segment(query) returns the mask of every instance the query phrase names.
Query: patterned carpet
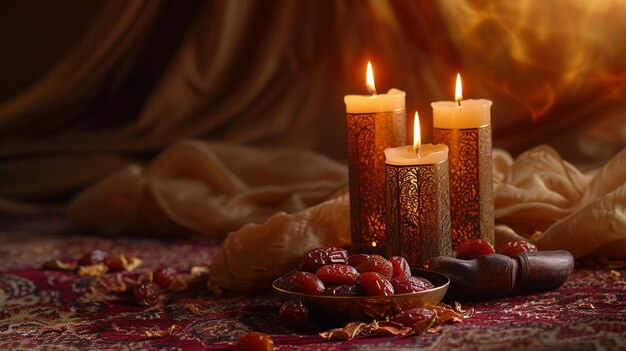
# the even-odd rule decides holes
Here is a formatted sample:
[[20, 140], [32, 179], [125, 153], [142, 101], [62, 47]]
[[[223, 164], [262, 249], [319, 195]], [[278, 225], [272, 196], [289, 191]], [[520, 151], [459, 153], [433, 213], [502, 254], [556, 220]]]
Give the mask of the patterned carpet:
[[[75, 232], [63, 216], [43, 216], [0, 219], [0, 349], [103, 349], [134, 350], [145, 349], [230, 350], [238, 338], [247, 331], [270, 333], [278, 350], [371, 350], [446, 349], [473, 350], [477, 349], [562, 350], [626, 349], [626, 269], [605, 267], [593, 269], [576, 269], [569, 281], [556, 292], [511, 297], [482, 303], [463, 304], [463, 308], [474, 307], [475, 316], [460, 323], [444, 326], [439, 334], [405, 337], [359, 337], [351, 341], [325, 341], [317, 333], [322, 330], [313, 326], [301, 333], [293, 333], [279, 324], [277, 312], [281, 302], [270, 292], [247, 295], [224, 294], [217, 298], [207, 289], [201, 277], [184, 292], [164, 294], [161, 303], [152, 307], [143, 307], [136, 304], [129, 293], [114, 294], [103, 288], [118, 280], [134, 280], [144, 272], [163, 266], [173, 266], [186, 273], [194, 266], [207, 266], [219, 250], [220, 243], [215, 241], [165, 241], [141, 238], [101, 238]], [[44, 261], [59, 258], [78, 258], [91, 249], [102, 249], [114, 254], [123, 254], [140, 257], [144, 262], [135, 272], [107, 273], [100, 276], [80, 276], [74, 271], [44, 270], [40, 268]], [[174, 325], [174, 330], [161, 337], [149, 337], [150, 332], [168, 331]]]

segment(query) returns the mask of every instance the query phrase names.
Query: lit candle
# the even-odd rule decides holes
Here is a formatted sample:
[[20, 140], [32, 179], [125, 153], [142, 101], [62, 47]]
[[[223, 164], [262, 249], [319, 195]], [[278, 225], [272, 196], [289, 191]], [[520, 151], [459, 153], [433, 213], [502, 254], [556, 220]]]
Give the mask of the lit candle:
[[372, 67], [370, 62], [368, 62], [366, 73], [366, 85], [367, 89], [370, 93], [370, 95], [347, 95], [343, 98], [346, 105], [346, 112], [349, 114], [367, 114], [377, 112], [381, 112], [394, 111], [399, 109], [404, 110], [405, 108], [405, 92], [397, 89], [391, 89], [385, 94], [378, 95], [376, 91]]
[[460, 74], [457, 74], [455, 92], [455, 101], [443, 101], [433, 102], [431, 105], [433, 109], [433, 127], [444, 129], [457, 129], [478, 128], [490, 125], [490, 108], [493, 101], [482, 99], [472, 99], [462, 100], [462, 87]]
[[384, 198], [384, 178], [385, 174], [384, 149], [406, 144], [406, 125], [405, 92], [395, 89], [391, 89], [385, 94], [377, 94], [371, 64], [369, 62], [366, 73], [366, 86], [371, 95], [346, 95], [344, 99], [346, 110], [348, 157], [350, 185], [351, 231], [353, 252], [384, 252], [386, 232]]
[[449, 256], [451, 251], [450, 234], [448, 146], [441, 144], [421, 144], [421, 139], [418, 115], [416, 111], [414, 126], [414, 144], [410, 145], [385, 149], [385, 176], [387, 214], [386, 218], [388, 243], [386, 252], [388, 256], [404, 256], [412, 267], [425, 267], [431, 259], [438, 256]]
[[456, 248], [459, 243], [474, 238], [481, 238], [491, 243], [494, 243], [494, 217], [493, 213], [492, 152], [491, 122], [490, 109], [493, 101], [482, 99], [463, 100], [461, 78], [457, 73], [455, 92], [455, 101], [441, 101], [432, 103], [433, 115], [433, 142], [446, 144], [449, 148], [450, 176], [450, 198], [452, 247]]
[[417, 165], [432, 164], [445, 161], [448, 159], [448, 146], [441, 144], [434, 145], [432, 144], [421, 144], [421, 136], [418, 112], [415, 113], [414, 132], [414, 144], [392, 148], [385, 149], [385, 160], [386, 164], [397, 165]]

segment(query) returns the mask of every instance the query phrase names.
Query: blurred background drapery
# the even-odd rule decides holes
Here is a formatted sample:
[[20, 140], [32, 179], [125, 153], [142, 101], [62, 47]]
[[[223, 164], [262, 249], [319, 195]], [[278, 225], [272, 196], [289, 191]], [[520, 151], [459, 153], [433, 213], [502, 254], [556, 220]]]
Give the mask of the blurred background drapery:
[[600, 165], [626, 145], [626, 35], [626, 23], [620, 21], [626, 5], [621, 0], [540, 2], [534, 1], [369, 1], [209, 0], [205, 1], [109, 0], [79, 1], [11, 0], [0, 2], [0, 43], [4, 49], [0, 60], [0, 209], [5, 212], [22, 212], [65, 205], [78, 191], [132, 162], [145, 162], [169, 145], [185, 137], [252, 145], [280, 146], [317, 151], [342, 161], [346, 158], [343, 94], [364, 92], [364, 64], [371, 59], [379, 91], [394, 87], [407, 90], [407, 110], [420, 110], [423, 132], [431, 129], [430, 101], [452, 99], [455, 72], [462, 72], [465, 97], [491, 98], [494, 144], [514, 154], [546, 142], [558, 150], [564, 158], [584, 168]]

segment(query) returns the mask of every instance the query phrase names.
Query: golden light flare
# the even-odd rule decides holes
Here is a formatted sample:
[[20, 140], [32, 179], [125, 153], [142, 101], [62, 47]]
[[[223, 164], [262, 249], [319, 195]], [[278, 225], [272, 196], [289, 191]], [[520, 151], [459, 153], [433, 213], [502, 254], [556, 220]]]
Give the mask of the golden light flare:
[[366, 75], [366, 86], [371, 95], [376, 95], [376, 90], [374, 80], [373, 72], [371, 62], [368, 61]]
[[421, 145], [421, 133], [420, 129], [419, 116], [417, 111], [415, 112], [414, 123], [414, 138], [413, 147], [417, 154], [419, 155], [419, 153]]
[[626, 97], [626, 72], [623, 58], [626, 46], [617, 44], [616, 38], [626, 31], [626, 21], [620, 21], [626, 0], [572, 0], [564, 2], [539, 2], [530, 0], [508, 1], [489, 0], [485, 1], [459, 0], [439, 4], [444, 21], [448, 27], [452, 42], [464, 44], [458, 60], [466, 67], [472, 67], [472, 81], [485, 90], [474, 92], [481, 97], [486, 93], [490, 96], [499, 95], [499, 104], [508, 104], [510, 108], [527, 108], [522, 114], [537, 122], [547, 117], [558, 118], [553, 113], [571, 108], [578, 113], [569, 99], [593, 101], [594, 111], [606, 114], [614, 114]]
[[462, 85], [461, 80], [460, 73], [457, 73], [455, 89], [455, 100], [460, 106], [460, 103], [462, 99]]

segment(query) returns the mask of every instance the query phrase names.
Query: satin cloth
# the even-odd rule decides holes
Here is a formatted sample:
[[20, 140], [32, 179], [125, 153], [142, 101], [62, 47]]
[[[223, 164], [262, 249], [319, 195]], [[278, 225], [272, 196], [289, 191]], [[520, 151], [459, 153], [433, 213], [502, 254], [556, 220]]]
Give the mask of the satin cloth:
[[[81, 193], [70, 205], [69, 216], [74, 223], [86, 229], [108, 235], [136, 233], [166, 236], [199, 234], [220, 238], [226, 236], [222, 250], [211, 265], [211, 276], [221, 287], [236, 290], [247, 290], [270, 287], [271, 281], [293, 268], [304, 253], [314, 248], [328, 246], [346, 246], [350, 244], [349, 221], [349, 198], [347, 194], [347, 170], [345, 165], [314, 153], [290, 150], [249, 148], [242, 146], [187, 140], [172, 146], [147, 167], [128, 166]], [[542, 145], [524, 153], [515, 159], [503, 150], [494, 149], [494, 193], [497, 247], [511, 240], [533, 240], [540, 250], [567, 249], [577, 258], [588, 256], [626, 258], [626, 148], [600, 169], [584, 174], [562, 159], [554, 149]]]

